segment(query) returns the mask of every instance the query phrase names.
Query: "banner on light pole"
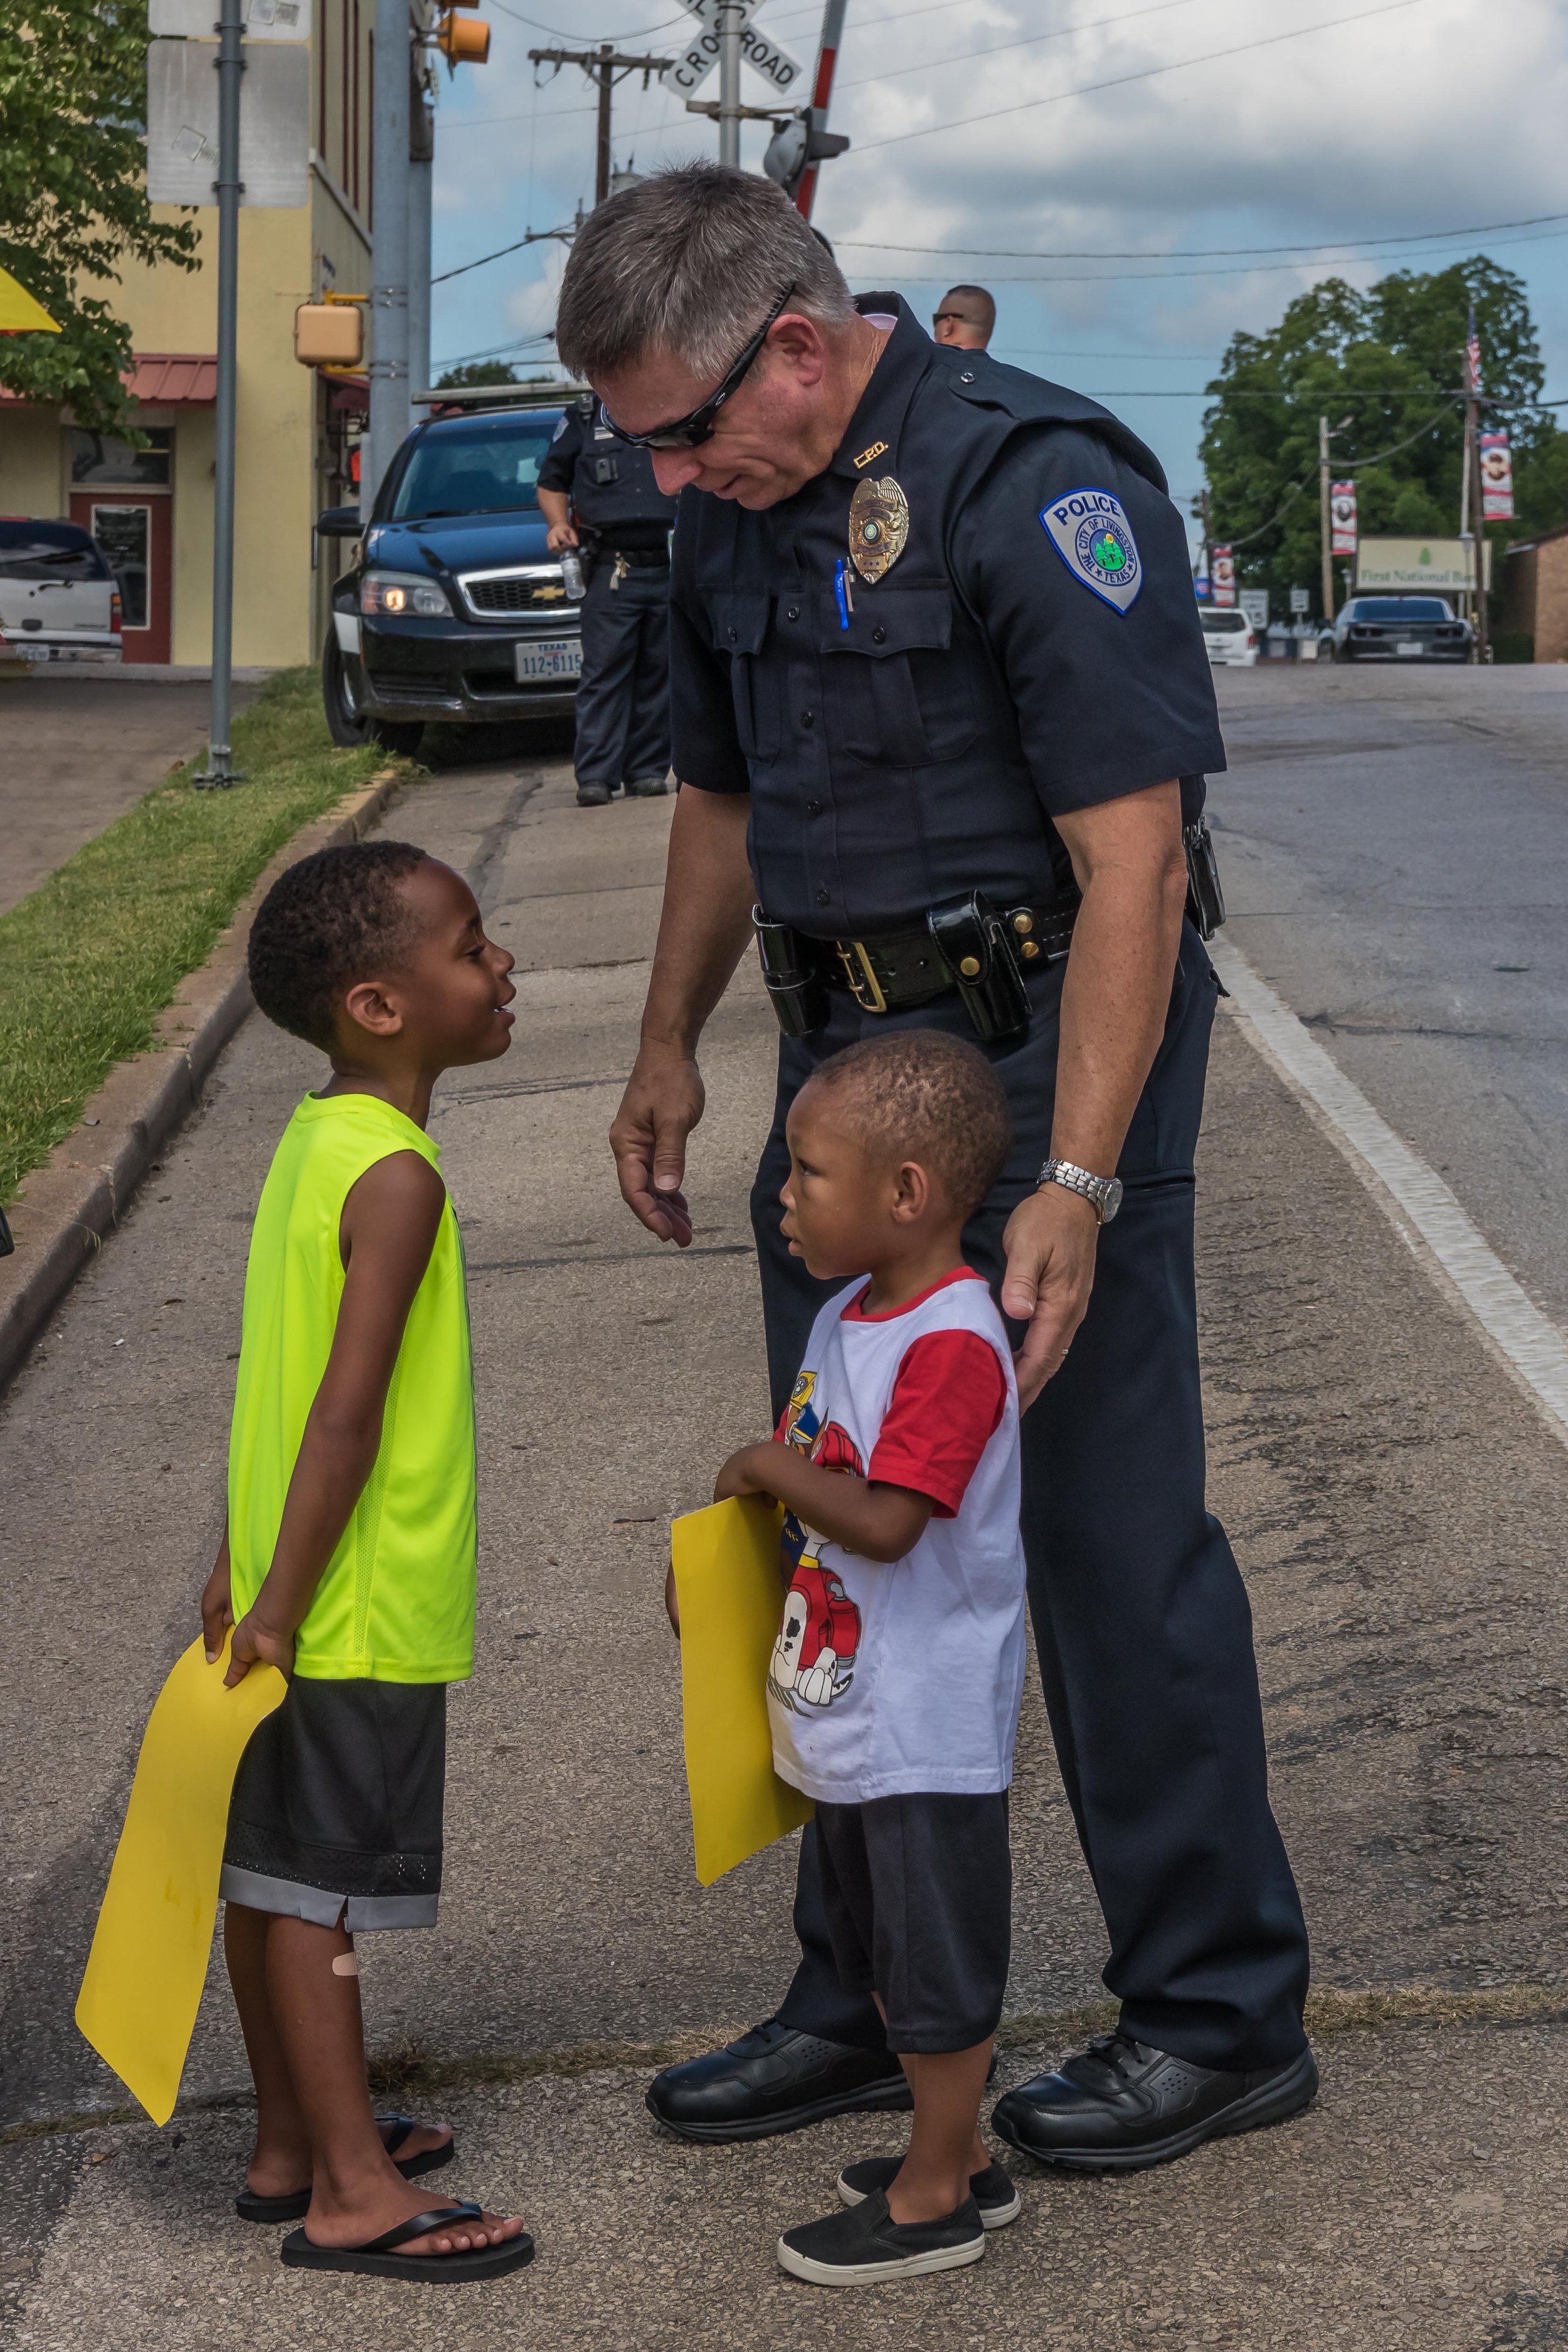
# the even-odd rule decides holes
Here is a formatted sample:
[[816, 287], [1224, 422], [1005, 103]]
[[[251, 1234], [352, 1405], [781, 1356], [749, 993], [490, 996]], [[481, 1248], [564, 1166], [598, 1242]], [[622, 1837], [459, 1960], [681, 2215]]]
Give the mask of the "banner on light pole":
[[1514, 520], [1514, 509], [1510, 446], [1506, 428], [1479, 434], [1479, 457], [1484, 520]]
[[1213, 548], [1211, 563], [1211, 586], [1212, 603], [1216, 606], [1234, 606], [1237, 600], [1235, 568], [1232, 548], [1226, 545]]
[[1355, 483], [1349, 481], [1331, 484], [1331, 552], [1335, 555], [1356, 555], [1358, 543], [1357, 500]]

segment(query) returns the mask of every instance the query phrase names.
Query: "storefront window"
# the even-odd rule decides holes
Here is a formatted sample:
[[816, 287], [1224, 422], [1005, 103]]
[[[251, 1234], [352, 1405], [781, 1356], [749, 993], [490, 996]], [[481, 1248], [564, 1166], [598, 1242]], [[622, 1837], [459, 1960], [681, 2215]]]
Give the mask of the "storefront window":
[[124, 629], [136, 630], [149, 626], [150, 508], [144, 505], [93, 506], [91, 531], [113, 572], [121, 592]]
[[173, 428], [148, 428], [143, 436], [147, 446], [135, 448], [116, 437], [76, 427], [70, 434], [72, 484], [82, 487], [115, 485], [139, 486], [167, 486], [171, 481]]

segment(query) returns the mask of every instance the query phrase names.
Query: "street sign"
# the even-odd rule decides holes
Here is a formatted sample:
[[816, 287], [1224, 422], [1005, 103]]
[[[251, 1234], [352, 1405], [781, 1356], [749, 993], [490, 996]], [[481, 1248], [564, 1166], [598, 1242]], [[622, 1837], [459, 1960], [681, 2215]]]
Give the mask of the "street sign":
[[[713, 0], [707, 0], [703, 12], [684, 0], [693, 15], [702, 15], [701, 30], [689, 41], [676, 62], [660, 77], [664, 86], [686, 99], [694, 95], [718, 66], [721, 45]], [[767, 80], [781, 98], [792, 90], [803, 74], [800, 64], [748, 20], [739, 30], [742, 58]]]
[[[721, 0], [681, 0], [681, 4], [701, 26], [717, 30]], [[761, 0], [732, 0], [732, 5], [740, 8], [742, 24], [749, 23]]]
[[1304, 587], [1292, 587], [1289, 592], [1289, 607], [1293, 615], [1306, 615], [1310, 610], [1310, 592]]
[[[147, 185], [150, 202], [212, 206], [219, 165], [217, 44], [186, 39], [154, 39], [148, 50]], [[298, 209], [309, 202], [310, 53], [306, 46], [293, 43], [258, 48], [247, 58], [240, 137], [239, 174], [243, 206]]]
[[[311, 0], [242, 0], [243, 36], [248, 40], [307, 42], [311, 34]], [[208, 40], [216, 38], [218, 0], [149, 0], [148, 13], [149, 31], [154, 36]]]
[[1207, 601], [1210, 592], [1210, 581], [1206, 574], [1199, 573], [1194, 576], [1194, 583], [1196, 599], [1200, 602]]
[[1269, 612], [1269, 592], [1266, 589], [1242, 589], [1237, 592], [1237, 604], [1255, 630], [1266, 630], [1268, 625]]

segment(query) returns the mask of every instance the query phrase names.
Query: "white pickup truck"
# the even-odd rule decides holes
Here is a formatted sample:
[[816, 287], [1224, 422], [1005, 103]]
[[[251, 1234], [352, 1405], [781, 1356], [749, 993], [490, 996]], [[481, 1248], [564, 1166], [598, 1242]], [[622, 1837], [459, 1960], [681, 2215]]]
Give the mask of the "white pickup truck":
[[121, 596], [113, 573], [101, 550], [85, 529], [63, 520], [0, 517], [0, 660], [16, 659], [39, 664], [119, 663], [123, 657]]

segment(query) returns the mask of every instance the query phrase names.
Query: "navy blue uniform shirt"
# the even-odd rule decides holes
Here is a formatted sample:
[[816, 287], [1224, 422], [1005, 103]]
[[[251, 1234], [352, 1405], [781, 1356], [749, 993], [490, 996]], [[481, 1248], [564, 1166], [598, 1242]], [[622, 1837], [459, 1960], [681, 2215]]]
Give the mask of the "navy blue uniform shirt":
[[612, 549], [653, 551], [664, 546], [677, 513], [677, 501], [658, 490], [649, 453], [624, 442], [604, 421], [597, 404], [578, 401], [563, 415], [539, 470], [539, 487], [568, 494], [576, 522], [595, 543]]
[[[672, 763], [678, 779], [710, 792], [751, 793], [750, 855], [767, 916], [823, 938], [918, 925], [931, 904], [979, 887], [1002, 904], [1047, 901], [1071, 873], [1052, 818], [1179, 777], [1186, 823], [1203, 807], [1203, 772], [1225, 766], [1211, 675], [1195, 605], [1185, 533], [1156, 459], [1117, 419], [1090, 401], [970, 351], [936, 346], [897, 296], [871, 294], [858, 307], [898, 319], [837, 453], [825, 471], [781, 504], [759, 512], [687, 488], [675, 539], [671, 616]], [[857, 482], [891, 476], [903, 488], [910, 516], [905, 551], [874, 586], [849, 564], [849, 505]]]

